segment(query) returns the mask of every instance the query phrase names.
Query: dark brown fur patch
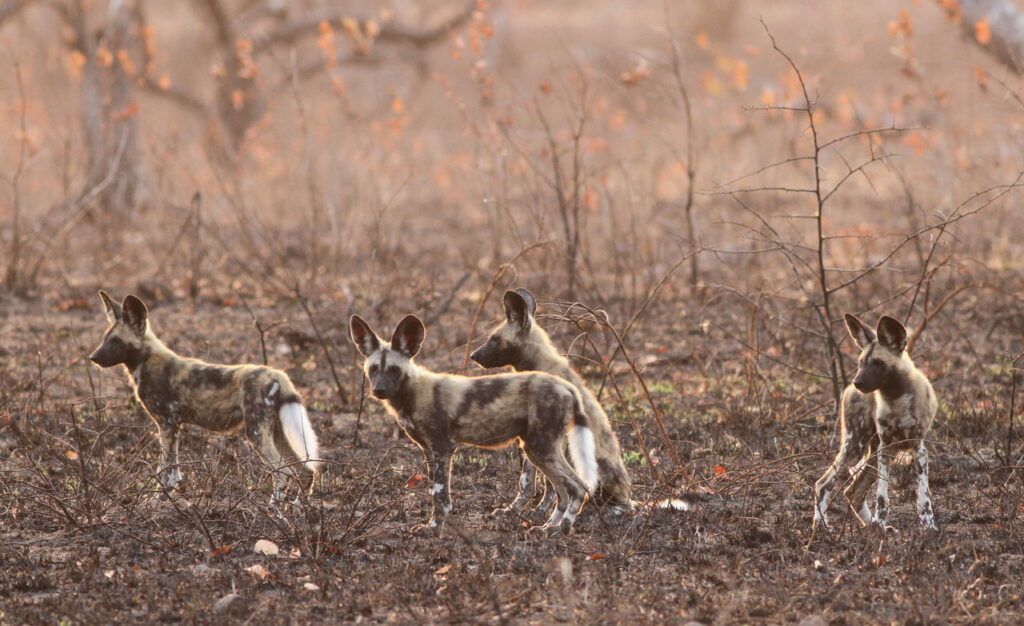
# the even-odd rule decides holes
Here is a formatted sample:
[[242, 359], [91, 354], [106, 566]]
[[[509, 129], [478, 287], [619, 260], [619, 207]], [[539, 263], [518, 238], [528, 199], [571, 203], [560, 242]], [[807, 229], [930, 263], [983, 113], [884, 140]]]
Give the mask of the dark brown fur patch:
[[465, 393], [459, 406], [456, 411], [456, 414], [464, 414], [468, 409], [471, 402], [479, 406], [487, 406], [506, 394], [508, 389], [508, 382], [500, 378], [494, 379], [483, 379], [471, 386], [469, 390]]

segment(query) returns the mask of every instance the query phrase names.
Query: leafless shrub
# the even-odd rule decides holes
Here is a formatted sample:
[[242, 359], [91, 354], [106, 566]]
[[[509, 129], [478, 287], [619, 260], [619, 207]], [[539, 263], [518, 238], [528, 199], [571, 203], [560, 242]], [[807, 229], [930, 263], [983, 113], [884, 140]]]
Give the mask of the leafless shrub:
[[[765, 111], [791, 111], [805, 118], [810, 142], [810, 154], [799, 154], [772, 163], [722, 185], [723, 190], [711, 194], [730, 196], [755, 222], [748, 227], [753, 240], [764, 247], [753, 254], [781, 254], [791, 273], [791, 285], [801, 296], [796, 314], [803, 308], [811, 313], [818, 331], [803, 327], [788, 315], [764, 308], [764, 298], [745, 296], [746, 300], [772, 322], [797, 329], [825, 346], [825, 374], [772, 359], [782, 364], [831, 382], [834, 412], [838, 411], [840, 396], [847, 380], [846, 370], [839, 348], [844, 335], [836, 330], [840, 319], [835, 310], [835, 300], [865, 279], [885, 269], [904, 247], [930, 236], [929, 252], [923, 257], [915, 280], [902, 287], [896, 295], [882, 298], [878, 306], [903, 293], [912, 293], [908, 315], [912, 315], [921, 289], [929, 284], [935, 268], [930, 268], [939, 241], [951, 226], [983, 210], [1018, 186], [1024, 171], [1008, 184], [995, 186], [973, 194], [945, 215], [900, 237], [884, 254], [861, 267], [842, 267], [833, 257], [828, 246], [851, 236], [829, 233], [826, 226], [827, 213], [835, 196], [857, 175], [870, 182], [867, 169], [876, 164], [884, 164], [890, 156], [876, 148], [876, 137], [911, 130], [895, 126], [858, 130], [829, 139], [822, 137], [815, 119], [816, 103], [810, 96], [803, 74], [790, 56], [779, 47], [767, 26], [761, 22], [775, 52], [783, 58], [799, 83], [801, 101], [798, 105], [766, 106]], [[812, 208], [810, 213], [790, 213], [768, 217], [744, 199], [750, 194], [771, 194], [810, 196]], [[738, 183], [772, 170], [802, 164], [810, 165], [807, 186], [775, 185], [736, 187]], [[811, 244], [788, 238], [776, 224], [792, 221], [813, 223]], [[824, 156], [830, 153], [842, 161], [847, 170], [831, 185], [824, 178]], [[865, 141], [868, 155], [852, 165], [839, 150], [844, 144], [854, 140]], [[759, 351], [754, 359], [755, 366], [761, 355]], [[734, 251], [718, 250], [723, 255]], [[925, 319], [929, 319], [926, 302]], [[853, 306], [859, 312], [865, 307]]]

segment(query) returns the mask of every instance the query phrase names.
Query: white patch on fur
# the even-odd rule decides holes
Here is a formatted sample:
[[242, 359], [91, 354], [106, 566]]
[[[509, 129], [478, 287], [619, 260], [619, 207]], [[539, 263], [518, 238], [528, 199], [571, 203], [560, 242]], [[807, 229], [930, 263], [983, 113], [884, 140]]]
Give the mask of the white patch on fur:
[[570, 453], [575, 468], [588, 490], [593, 491], [598, 482], [598, 468], [596, 460], [594, 433], [587, 427], [575, 425], [570, 432]]
[[140, 380], [140, 376], [143, 365], [143, 363], [139, 363], [130, 373], [132, 378], [136, 383]]
[[434, 483], [431, 493], [432, 495], [436, 495], [439, 494], [444, 491], [444, 485], [440, 483]]
[[861, 503], [861, 507], [858, 514], [862, 521], [866, 524], [873, 522], [873, 515], [868, 504], [869, 498], [865, 498], [865, 500]]
[[685, 501], [673, 498], [667, 498], [657, 502], [657, 507], [663, 509], [670, 509], [680, 511], [688, 511], [692, 509], [691, 505]]
[[831, 489], [824, 489], [819, 500], [816, 504], [814, 515], [815, 522], [823, 521], [827, 524], [827, 510], [831, 497]]
[[934, 516], [931, 510], [931, 503], [929, 495], [928, 482], [927, 474], [921, 474], [918, 480], [918, 495], [917, 506], [922, 524], [925, 528], [932, 529], [936, 527], [934, 523]]
[[305, 463], [306, 468], [314, 472], [318, 471], [320, 463], [318, 459], [319, 454], [317, 438], [311, 424], [304, 406], [298, 403], [293, 402], [282, 405], [279, 411], [280, 420], [285, 437], [297, 458]]
[[178, 467], [162, 468], [159, 472], [161, 485], [167, 489], [172, 489], [181, 481], [182, 477], [181, 473]]
[[449, 515], [452, 511], [452, 505], [449, 503], [442, 503], [440, 507], [441, 511], [444, 515]]
[[274, 399], [279, 391], [280, 387], [277, 381], [274, 381], [268, 391], [266, 396], [264, 400], [266, 406], [273, 406], [274, 402]]

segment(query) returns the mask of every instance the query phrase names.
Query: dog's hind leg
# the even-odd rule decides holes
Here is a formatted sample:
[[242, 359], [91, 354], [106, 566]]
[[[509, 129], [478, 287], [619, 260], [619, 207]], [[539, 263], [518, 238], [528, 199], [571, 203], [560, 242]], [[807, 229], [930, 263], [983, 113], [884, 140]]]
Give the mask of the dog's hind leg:
[[541, 517], [549, 515], [556, 502], [557, 494], [553, 484], [546, 480], [544, 482], [545, 489], [543, 497], [536, 510], [537, 510]]
[[875, 453], [878, 443], [878, 436], [873, 436], [866, 444], [858, 445], [856, 450], [851, 451], [855, 454], [859, 454], [861, 458], [853, 468], [850, 485], [844, 490], [844, 494], [858, 519], [865, 525], [870, 524], [874, 519], [869, 506], [869, 488], [878, 475]]
[[271, 501], [272, 506], [284, 501], [287, 476], [284, 469], [285, 459], [281, 454], [275, 441], [274, 428], [274, 422], [269, 419], [250, 419], [254, 416], [246, 416], [245, 436], [251, 447], [258, 452], [262, 458], [270, 467], [274, 480], [274, 489]]
[[918, 479], [917, 488], [917, 499], [916, 504], [922, 527], [929, 530], [938, 530], [934, 520], [934, 513], [929, 490], [928, 467], [928, 455], [924, 440], [921, 440], [914, 454], [914, 465]]
[[506, 506], [494, 510], [493, 514], [497, 514], [517, 511], [523, 508], [528, 501], [533, 497], [535, 490], [536, 468], [529, 460], [524, 451], [521, 456], [522, 466], [516, 495], [512, 502]]
[[531, 460], [551, 483], [550, 487], [557, 495], [557, 505], [543, 527], [547, 529], [559, 528], [563, 534], [567, 534], [575, 521], [587, 492], [586, 487], [569, 464], [560, 446], [546, 446], [542, 444], [537, 448], [529, 447], [525, 448]]
[[840, 441], [839, 448], [833, 462], [822, 476], [815, 484], [814, 493], [815, 507], [812, 525], [812, 531], [821, 524], [828, 528], [827, 508], [834, 493], [834, 489], [838, 474], [845, 464], [845, 459], [850, 442], [850, 438], [848, 434], [844, 440]]

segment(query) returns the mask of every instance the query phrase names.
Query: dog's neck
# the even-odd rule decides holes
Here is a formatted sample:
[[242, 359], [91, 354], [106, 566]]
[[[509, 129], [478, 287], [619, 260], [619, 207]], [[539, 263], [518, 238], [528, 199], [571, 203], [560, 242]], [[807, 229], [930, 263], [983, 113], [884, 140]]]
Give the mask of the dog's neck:
[[132, 379], [136, 382], [140, 381], [141, 374], [147, 363], [155, 358], [161, 358], [175, 360], [182, 358], [165, 345], [147, 326], [142, 342], [142, 347], [127, 360], [123, 364]]
[[906, 352], [902, 352], [900, 360], [897, 375], [888, 377], [886, 381], [878, 390], [879, 394], [888, 402], [890, 403], [904, 396], [913, 392], [913, 380], [912, 376], [916, 369]]
[[555, 347], [546, 331], [535, 325], [531, 330], [531, 340], [526, 343], [527, 348], [522, 350], [520, 357], [513, 367], [518, 371], [538, 371], [551, 372], [571, 369], [568, 359], [561, 355]]

